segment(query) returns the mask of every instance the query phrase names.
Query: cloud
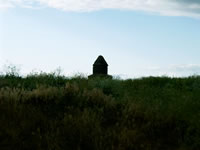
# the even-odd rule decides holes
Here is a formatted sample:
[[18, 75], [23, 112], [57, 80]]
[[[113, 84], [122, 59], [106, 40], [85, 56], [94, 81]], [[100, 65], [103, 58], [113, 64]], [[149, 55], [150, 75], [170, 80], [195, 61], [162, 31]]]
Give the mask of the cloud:
[[147, 69], [146, 70], [154, 75], [154, 74], [156, 75], [160, 75], [177, 76], [187, 76], [196, 75], [200, 75], [200, 65], [198, 64], [184, 64], [180, 65], [173, 65], [166, 67], [151, 67]]
[[26, 8], [33, 8], [33, 9], [37, 8], [41, 8], [42, 4], [41, 6], [40, 0], [0, 0], [0, 10], [5, 10], [11, 8], [19, 7]]
[[0, 9], [14, 7], [29, 7], [33, 8], [37, 6], [54, 8], [66, 11], [83, 12], [87, 12], [100, 10], [105, 9], [117, 9], [124, 10], [143, 11], [152, 13], [156, 13], [161, 15], [174, 16], [181, 16], [200, 17], [200, 0], [0, 0]]
[[0, 10], [3, 10], [14, 7], [15, 6], [11, 5], [13, 4], [8, 1], [0, 1]]

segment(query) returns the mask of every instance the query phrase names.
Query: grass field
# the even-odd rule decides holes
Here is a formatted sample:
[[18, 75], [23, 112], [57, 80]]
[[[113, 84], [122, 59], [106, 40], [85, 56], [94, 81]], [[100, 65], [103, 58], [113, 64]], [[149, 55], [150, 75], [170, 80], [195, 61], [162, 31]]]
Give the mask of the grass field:
[[69, 78], [62, 76], [57, 76], [54, 74], [35, 74], [24, 77], [12, 74], [0, 76], [0, 149], [3, 150], [200, 150], [200, 76], [193, 76], [185, 78], [151, 77], [136, 79], [123, 80], [117, 79], [101, 79], [99, 78], [89, 79], [79, 76]]

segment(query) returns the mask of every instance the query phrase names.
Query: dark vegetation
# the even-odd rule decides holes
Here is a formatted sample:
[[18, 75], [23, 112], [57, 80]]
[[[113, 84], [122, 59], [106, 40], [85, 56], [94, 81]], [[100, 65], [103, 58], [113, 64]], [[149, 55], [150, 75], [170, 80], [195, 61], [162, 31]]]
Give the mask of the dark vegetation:
[[0, 149], [3, 150], [199, 150], [200, 146], [200, 77], [196, 76], [185, 78], [151, 77], [131, 80], [107, 79], [96, 78], [88, 80], [89, 79], [80, 76], [69, 78], [62, 76], [57, 76], [54, 74], [36, 74], [23, 77], [14, 74], [0, 75]]

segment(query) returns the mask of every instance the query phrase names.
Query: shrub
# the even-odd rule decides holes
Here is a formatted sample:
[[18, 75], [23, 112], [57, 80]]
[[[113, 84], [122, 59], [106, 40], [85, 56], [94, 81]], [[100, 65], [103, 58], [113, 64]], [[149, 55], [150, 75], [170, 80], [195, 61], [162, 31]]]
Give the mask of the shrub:
[[117, 150], [170, 150], [187, 150], [198, 150], [200, 146], [200, 120], [199, 122], [200, 106], [200, 89], [198, 85], [200, 78], [199, 76], [184, 78], [150, 77], [132, 80], [102, 79], [95, 78], [89, 80], [83, 77], [75, 77], [71, 79], [51, 74], [39, 74], [25, 77], [15, 76], [0, 76], [0, 145], [1, 149], [22, 149], [61, 150], [65, 149], [76, 150], [85, 149], [108, 150], [112, 149]]

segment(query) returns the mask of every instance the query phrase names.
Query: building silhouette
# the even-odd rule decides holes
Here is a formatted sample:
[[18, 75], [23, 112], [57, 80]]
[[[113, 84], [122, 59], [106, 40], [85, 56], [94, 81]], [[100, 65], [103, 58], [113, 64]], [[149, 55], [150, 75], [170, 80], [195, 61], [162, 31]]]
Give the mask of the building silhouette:
[[96, 77], [103, 77], [110, 78], [113, 76], [108, 75], [108, 65], [106, 61], [102, 55], [100, 55], [95, 61], [93, 65], [93, 74], [89, 76], [89, 78]]
[[108, 65], [103, 56], [100, 55], [96, 60], [93, 65], [93, 73], [94, 75], [99, 74], [107, 75], [108, 73]]

